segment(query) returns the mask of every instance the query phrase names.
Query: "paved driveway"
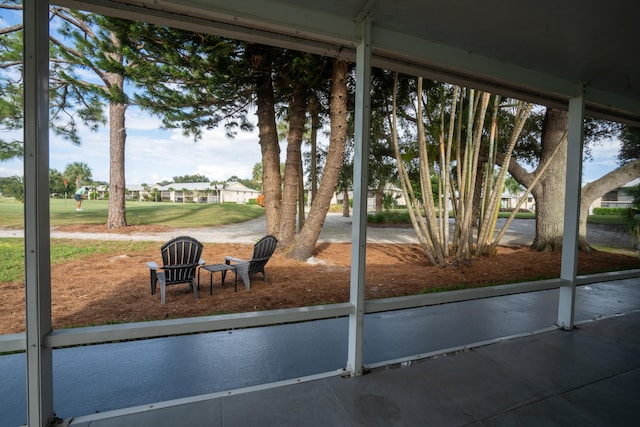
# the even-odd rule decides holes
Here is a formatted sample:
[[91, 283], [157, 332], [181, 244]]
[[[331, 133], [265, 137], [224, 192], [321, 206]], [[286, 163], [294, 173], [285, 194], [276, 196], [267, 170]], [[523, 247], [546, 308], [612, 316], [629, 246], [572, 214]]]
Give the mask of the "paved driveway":
[[[51, 237], [56, 238], [63, 238], [141, 241], [167, 241], [178, 235], [190, 235], [204, 243], [253, 243], [266, 233], [265, 217], [261, 217], [243, 223], [224, 226], [180, 229], [169, 232], [146, 233], [141, 234], [99, 233], [71, 233], [52, 230]], [[600, 225], [588, 225], [587, 238], [590, 243], [616, 247], [631, 247], [632, 243], [631, 238], [621, 227], [615, 227]], [[370, 226], [366, 228], [368, 242], [393, 243], [418, 243], [413, 227], [392, 227]], [[351, 242], [352, 218], [344, 218], [341, 213], [329, 213], [327, 217], [318, 242]], [[512, 222], [500, 244], [518, 244], [527, 245], [532, 243], [535, 235], [535, 220], [517, 219]], [[0, 237], [23, 237], [23, 230], [16, 230], [0, 229]], [[497, 230], [501, 228], [506, 220], [498, 219]]]

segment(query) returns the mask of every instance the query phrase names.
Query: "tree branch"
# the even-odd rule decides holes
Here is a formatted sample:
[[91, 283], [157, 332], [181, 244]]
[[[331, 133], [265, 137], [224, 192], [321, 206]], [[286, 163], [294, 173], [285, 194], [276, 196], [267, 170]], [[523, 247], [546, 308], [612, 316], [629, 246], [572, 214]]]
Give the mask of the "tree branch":
[[[534, 173], [530, 173], [519, 164], [516, 159], [512, 157], [510, 160], [508, 170], [509, 174], [518, 182], [525, 187], [529, 188], [534, 178]], [[505, 155], [502, 153], [497, 153], [495, 161], [496, 165], [500, 166], [504, 160]]]

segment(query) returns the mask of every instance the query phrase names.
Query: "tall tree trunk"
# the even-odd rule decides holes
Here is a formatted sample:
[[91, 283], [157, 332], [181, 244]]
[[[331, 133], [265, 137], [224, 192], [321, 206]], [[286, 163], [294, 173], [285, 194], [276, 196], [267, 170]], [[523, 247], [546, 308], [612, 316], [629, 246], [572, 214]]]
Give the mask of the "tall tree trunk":
[[107, 228], [113, 229], [127, 226], [126, 218], [125, 199], [126, 195], [125, 170], [125, 145], [126, 139], [125, 116], [127, 105], [113, 102], [109, 106], [110, 148], [110, 165], [109, 194]]
[[311, 130], [310, 141], [311, 145], [310, 162], [311, 188], [311, 196], [309, 203], [314, 199], [317, 192], [317, 134], [320, 127], [320, 105], [316, 96], [312, 95], [309, 101], [309, 111], [311, 118]]
[[299, 174], [301, 167], [301, 147], [306, 119], [307, 93], [306, 87], [301, 85], [295, 88], [289, 102], [290, 111], [289, 128], [287, 135], [287, 152], [285, 165], [283, 194], [280, 212], [280, 230], [278, 240], [279, 247], [286, 248], [292, 245], [296, 234], [296, 220], [299, 180]]
[[590, 247], [587, 240], [587, 219], [591, 203], [608, 192], [621, 187], [636, 178], [640, 177], [640, 158], [608, 173], [597, 180], [585, 185], [582, 189], [581, 196], [579, 230], [580, 248], [590, 253]]
[[304, 177], [304, 173], [302, 161], [299, 166], [298, 187], [298, 210], [297, 231], [299, 232], [303, 226], [305, 219], [305, 198]]
[[261, 148], [263, 167], [263, 188], [266, 223], [266, 232], [277, 237], [280, 229], [280, 207], [282, 196], [280, 165], [280, 149], [277, 132], [275, 113], [275, 101], [270, 71], [256, 75], [256, 97], [259, 137], [259, 143]]
[[384, 184], [380, 183], [378, 187], [376, 188], [375, 193], [375, 211], [378, 212], [382, 212], [382, 203], [384, 195]]
[[538, 182], [531, 191], [536, 201], [536, 231], [532, 248], [543, 251], [558, 251], [562, 246], [564, 219], [564, 207], [565, 195], [568, 117], [568, 112], [548, 108], [544, 118], [541, 140], [541, 151], [540, 164], [544, 164], [549, 156], [552, 156], [557, 146], [562, 145]]
[[[104, 75], [104, 80], [109, 89], [111, 100], [109, 104], [110, 150], [110, 173], [107, 229], [114, 229], [127, 226], [125, 201], [126, 197], [125, 166], [125, 150], [126, 136], [125, 115], [128, 106], [124, 92], [124, 75], [107, 71]], [[104, 54], [118, 64], [123, 64], [123, 57], [120, 53], [108, 52]], [[110, 39], [114, 46], [120, 46], [120, 39], [116, 33], [110, 32]]]
[[348, 190], [345, 186], [345, 188], [343, 191], [343, 217], [347, 218], [350, 217], [350, 202]]
[[309, 214], [304, 226], [299, 234], [293, 247], [288, 256], [295, 259], [306, 259], [312, 256], [334, 193], [337, 186], [339, 175], [343, 160], [347, 137], [347, 85], [348, 67], [345, 61], [335, 60], [333, 68], [330, 107], [331, 129], [330, 144], [323, 175], [316, 198], [312, 202]]

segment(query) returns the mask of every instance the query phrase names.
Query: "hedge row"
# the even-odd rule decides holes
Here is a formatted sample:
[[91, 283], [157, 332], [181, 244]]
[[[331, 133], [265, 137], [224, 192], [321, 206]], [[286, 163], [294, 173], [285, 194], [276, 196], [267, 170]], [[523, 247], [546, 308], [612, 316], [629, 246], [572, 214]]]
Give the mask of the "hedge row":
[[599, 207], [593, 209], [593, 214], [596, 215], [619, 216], [623, 216], [627, 214], [628, 208], [614, 207]]

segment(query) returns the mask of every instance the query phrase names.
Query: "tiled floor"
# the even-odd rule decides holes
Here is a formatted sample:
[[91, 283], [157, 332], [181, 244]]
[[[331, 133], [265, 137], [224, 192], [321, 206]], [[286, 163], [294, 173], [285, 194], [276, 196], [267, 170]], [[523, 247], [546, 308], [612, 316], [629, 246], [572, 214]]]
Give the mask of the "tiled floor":
[[[256, 391], [261, 384], [283, 381], [291, 383], [305, 376], [337, 372], [346, 362], [346, 319], [330, 319], [314, 322], [58, 350], [54, 351], [54, 393], [57, 416], [72, 420], [70, 426], [298, 426], [545, 425], [636, 425], [640, 406], [632, 402], [640, 400], [640, 279], [629, 279], [578, 287], [575, 316], [578, 322], [603, 317], [607, 319], [588, 322], [569, 332], [555, 330], [530, 336], [528, 332], [551, 328], [557, 319], [558, 290], [531, 293], [369, 315], [365, 318], [365, 364], [372, 366], [380, 362], [488, 341], [497, 343], [424, 360], [409, 367], [390, 369], [381, 368], [361, 377], [344, 379], [337, 376]], [[24, 354], [0, 356], [0, 410], [3, 415], [0, 425], [15, 426], [25, 424]], [[499, 338], [525, 334], [523, 338], [503, 340]], [[245, 387], [255, 391], [227, 393]]]

